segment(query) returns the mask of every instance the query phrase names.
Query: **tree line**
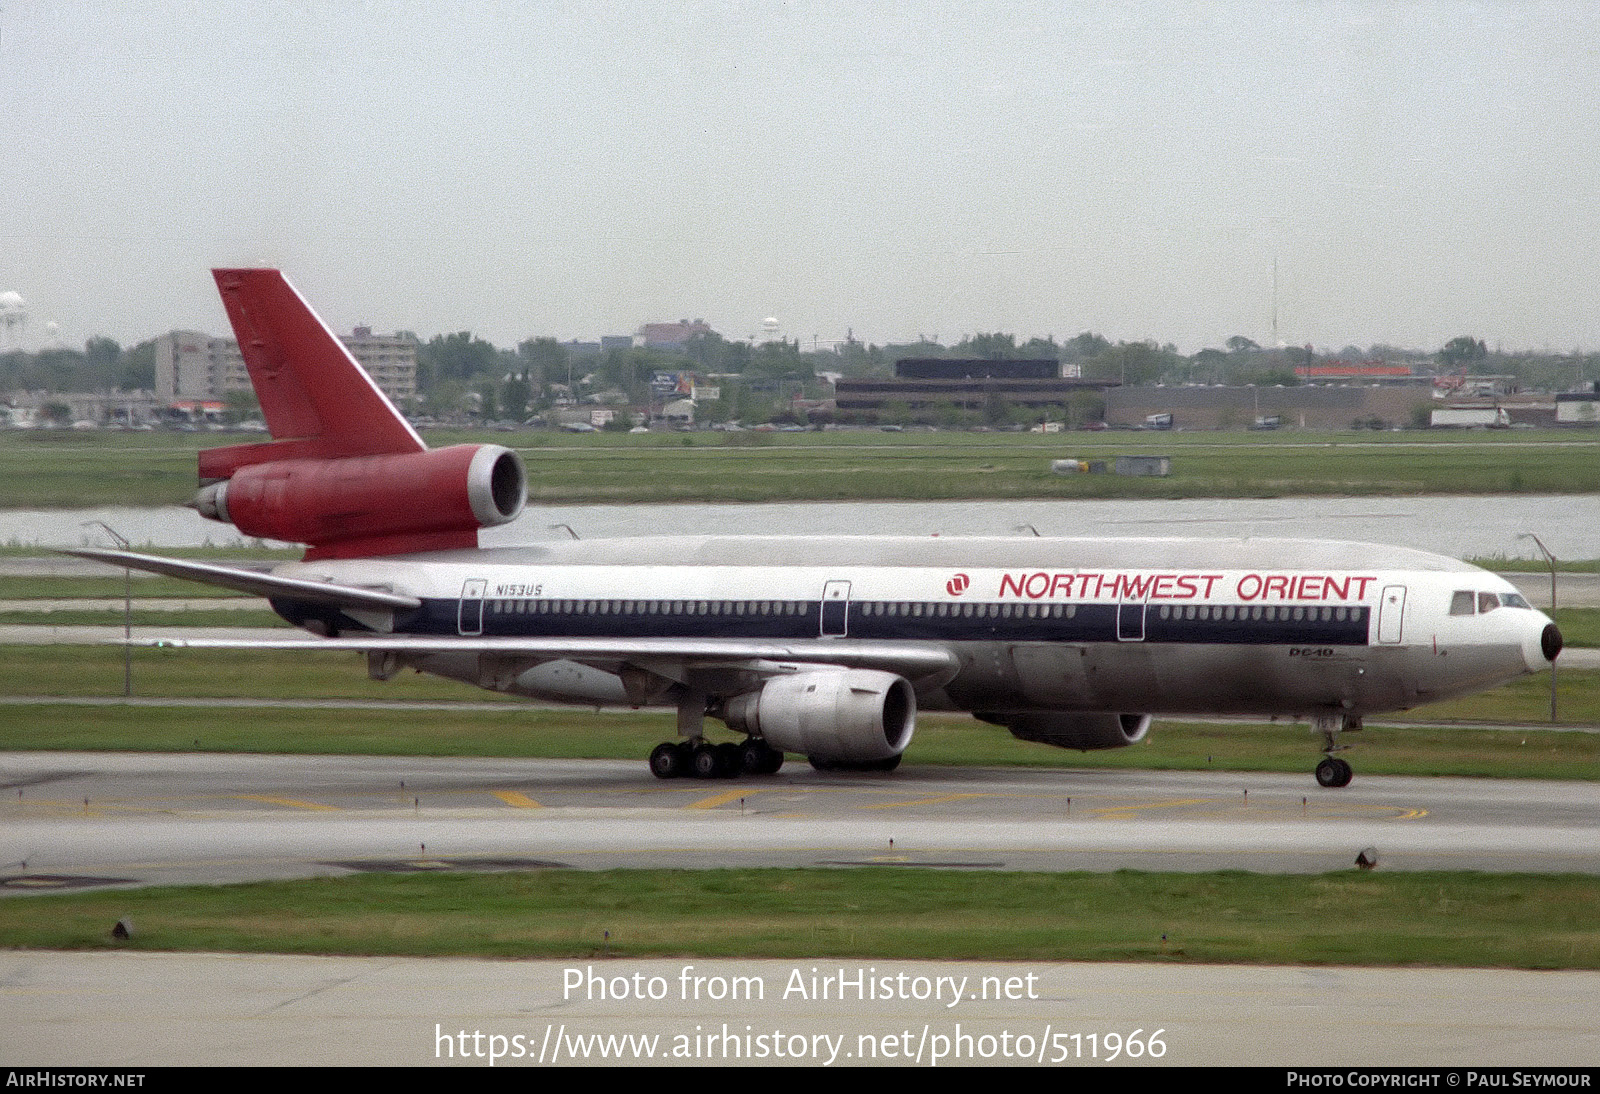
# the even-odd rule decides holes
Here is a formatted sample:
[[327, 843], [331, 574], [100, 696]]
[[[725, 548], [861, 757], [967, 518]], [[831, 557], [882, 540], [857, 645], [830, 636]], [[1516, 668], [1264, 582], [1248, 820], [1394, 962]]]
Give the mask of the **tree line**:
[[[1164, 383], [1295, 385], [1304, 381], [1295, 369], [1332, 362], [1405, 364], [1417, 372], [1468, 375], [1511, 375], [1527, 390], [1562, 391], [1600, 378], [1600, 354], [1509, 353], [1491, 349], [1480, 339], [1462, 334], [1429, 353], [1381, 345], [1317, 352], [1307, 347], [1263, 347], [1242, 334], [1188, 356], [1155, 341], [1115, 342], [1089, 330], [1059, 342], [1053, 337], [1020, 339], [1004, 331], [973, 334], [947, 346], [935, 337], [876, 346], [852, 338], [825, 348], [785, 339], [762, 343], [729, 340], [714, 332], [697, 333], [676, 350], [646, 347], [611, 348], [598, 353], [547, 336], [529, 338], [505, 350], [465, 330], [416, 341], [418, 399], [408, 412], [439, 417], [521, 421], [566, 401], [598, 401], [638, 407], [663, 402], [663, 394], [651, 384], [657, 374], [691, 371], [714, 379], [721, 399], [698, 410], [701, 420], [781, 420], [796, 397], [818, 399], [827, 392], [822, 372], [855, 377], [889, 377], [901, 358], [1050, 359], [1076, 367], [1084, 378], [1133, 385]], [[124, 348], [110, 338], [93, 337], [80, 349], [60, 348], [0, 353], [0, 397], [13, 392], [105, 392], [146, 390], [154, 387], [155, 340]], [[1001, 418], [998, 408], [982, 408], [981, 418]], [[951, 409], [970, 418], [974, 407]]]

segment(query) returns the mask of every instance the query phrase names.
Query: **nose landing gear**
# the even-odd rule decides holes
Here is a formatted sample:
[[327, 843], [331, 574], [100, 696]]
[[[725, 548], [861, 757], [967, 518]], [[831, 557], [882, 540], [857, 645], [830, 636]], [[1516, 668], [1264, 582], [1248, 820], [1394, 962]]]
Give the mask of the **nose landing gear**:
[[1316, 767], [1315, 776], [1319, 785], [1326, 788], [1335, 788], [1347, 786], [1353, 778], [1353, 770], [1347, 761], [1331, 756], [1323, 759]]
[[1319, 785], [1325, 788], [1339, 788], [1349, 785], [1353, 777], [1351, 764], [1333, 754], [1349, 747], [1337, 744], [1337, 735], [1343, 731], [1357, 732], [1363, 727], [1360, 716], [1340, 715], [1317, 715], [1314, 719], [1314, 729], [1323, 736], [1325, 757], [1316, 767], [1315, 776]]

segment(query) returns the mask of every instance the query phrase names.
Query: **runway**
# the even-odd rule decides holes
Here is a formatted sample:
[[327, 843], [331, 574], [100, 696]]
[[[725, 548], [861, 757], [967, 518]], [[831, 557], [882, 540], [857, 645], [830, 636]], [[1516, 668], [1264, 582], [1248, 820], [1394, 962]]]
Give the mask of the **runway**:
[[1600, 789], [1594, 783], [1360, 776], [1344, 791], [1318, 789], [1309, 775], [907, 767], [889, 776], [824, 776], [792, 762], [776, 777], [743, 781], [656, 781], [639, 762], [87, 753], [0, 754], [0, 893], [17, 894], [99, 885], [198, 883], [343, 874], [364, 870], [906, 865], [968, 870], [1251, 870], [1267, 872], [1320, 872], [1350, 868], [1363, 848], [1376, 848], [1381, 869], [1600, 872]]

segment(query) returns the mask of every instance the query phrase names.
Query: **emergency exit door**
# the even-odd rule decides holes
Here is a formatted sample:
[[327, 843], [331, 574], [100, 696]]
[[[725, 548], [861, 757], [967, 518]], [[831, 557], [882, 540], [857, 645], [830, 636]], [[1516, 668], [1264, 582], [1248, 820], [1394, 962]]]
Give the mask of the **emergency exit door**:
[[821, 637], [845, 637], [848, 632], [848, 617], [851, 582], [843, 580], [827, 581], [822, 595], [820, 633]]

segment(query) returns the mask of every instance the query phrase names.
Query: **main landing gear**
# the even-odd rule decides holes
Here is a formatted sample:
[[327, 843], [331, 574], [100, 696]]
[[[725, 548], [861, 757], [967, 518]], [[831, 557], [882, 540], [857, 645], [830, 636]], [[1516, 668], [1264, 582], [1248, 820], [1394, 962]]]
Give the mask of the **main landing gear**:
[[1314, 720], [1314, 729], [1323, 736], [1325, 757], [1316, 767], [1315, 776], [1319, 785], [1326, 788], [1339, 788], [1349, 785], [1353, 777], [1351, 764], [1333, 754], [1349, 747], [1337, 744], [1337, 735], [1343, 731], [1355, 732], [1362, 728], [1361, 718], [1357, 716], [1341, 715], [1317, 715]]
[[652, 751], [649, 761], [652, 774], [661, 779], [691, 777], [700, 779], [733, 778], [743, 775], [772, 775], [780, 769], [784, 761], [784, 753], [767, 745], [764, 740], [752, 737], [741, 743], [712, 744], [700, 738], [679, 742], [663, 742]]

